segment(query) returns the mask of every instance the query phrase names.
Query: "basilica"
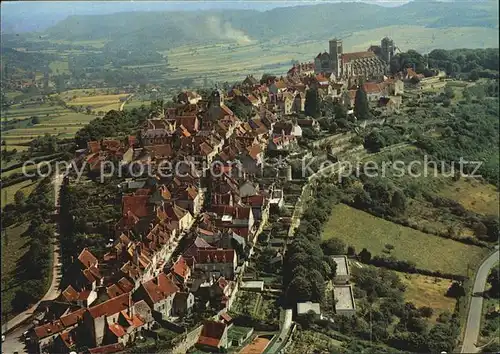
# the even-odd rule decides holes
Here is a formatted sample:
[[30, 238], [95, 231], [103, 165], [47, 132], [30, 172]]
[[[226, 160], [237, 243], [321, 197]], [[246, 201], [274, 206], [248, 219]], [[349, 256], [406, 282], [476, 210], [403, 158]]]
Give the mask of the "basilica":
[[362, 52], [344, 53], [342, 40], [336, 38], [329, 41], [329, 52], [318, 53], [314, 61], [314, 67], [315, 73], [333, 74], [339, 80], [349, 80], [362, 78], [365, 80], [378, 80], [388, 73], [390, 61], [395, 54], [396, 48], [393, 41], [386, 37], [381, 40], [381, 46], [373, 45], [366, 51]]

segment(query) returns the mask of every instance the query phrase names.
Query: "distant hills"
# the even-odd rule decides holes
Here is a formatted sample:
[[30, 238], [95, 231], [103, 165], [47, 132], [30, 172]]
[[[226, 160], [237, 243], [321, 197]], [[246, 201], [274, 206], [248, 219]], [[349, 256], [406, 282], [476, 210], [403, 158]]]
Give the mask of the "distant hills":
[[355, 31], [371, 29], [394, 25], [415, 25], [440, 28], [453, 27], [475, 27], [498, 28], [498, 1], [479, 1], [435, 2], [427, 1], [414, 1], [398, 7], [386, 7], [363, 3], [334, 3], [276, 8], [268, 11], [242, 10], [227, 10], [168, 12], [135, 12], [98, 15], [81, 15], [71, 16], [45, 31], [49, 39], [68, 40], [95, 40], [112, 41], [118, 46], [126, 46], [138, 41], [149, 44], [157, 50], [162, 50], [189, 43], [217, 41], [223, 40], [244, 42], [250, 40], [264, 41], [279, 38], [287, 41], [313, 39], [322, 39], [333, 35], [342, 36]]
[[[238, 9], [182, 11], [154, 11], [155, 8], [162, 9], [170, 2], [152, 3], [148, 2], [120, 3], [119, 11], [141, 8], [149, 12], [124, 12], [95, 15], [72, 15], [35, 35], [47, 40], [86, 41], [101, 41], [107, 43], [106, 48], [131, 49], [141, 43], [141, 49], [166, 50], [186, 44], [204, 44], [224, 41], [246, 43], [257, 41], [279, 40], [288, 43], [307, 40], [323, 40], [332, 36], [345, 37], [354, 32], [363, 31], [394, 25], [412, 25], [433, 28], [465, 27], [498, 28], [498, 0], [454, 1], [440, 2], [427, 0], [415, 0], [398, 7], [389, 7], [357, 2], [321, 3], [317, 5], [302, 5], [286, 7], [279, 7], [265, 11]], [[111, 12], [113, 2], [104, 2], [96, 7], [104, 12]]]

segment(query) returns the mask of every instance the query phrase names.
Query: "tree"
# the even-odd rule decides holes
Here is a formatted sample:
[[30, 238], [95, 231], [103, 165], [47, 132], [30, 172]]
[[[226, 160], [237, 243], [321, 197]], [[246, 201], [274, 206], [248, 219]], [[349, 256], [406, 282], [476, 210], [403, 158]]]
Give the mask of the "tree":
[[295, 304], [299, 302], [304, 302], [310, 300], [312, 295], [312, 289], [311, 282], [307, 279], [303, 277], [295, 277], [290, 283], [287, 288], [286, 295], [287, 299], [290, 304]]
[[25, 197], [24, 193], [20, 190], [19, 190], [15, 193], [14, 197], [15, 203], [16, 205], [20, 205], [24, 202], [25, 198]]
[[347, 255], [351, 256], [355, 256], [356, 255], [356, 251], [354, 246], [348, 246], [347, 251]]
[[433, 309], [430, 307], [426, 306], [419, 308], [419, 312], [422, 317], [428, 318], [432, 317], [433, 313]]
[[360, 85], [356, 92], [354, 110], [354, 115], [359, 119], [363, 120], [368, 119], [371, 117], [370, 113], [368, 100], [366, 92], [363, 86], [364, 85]]
[[398, 215], [404, 214], [406, 210], [406, 197], [403, 191], [397, 189], [394, 193], [391, 200], [391, 207], [394, 212], [395, 210], [395, 214]]
[[483, 224], [487, 227], [486, 235], [488, 236], [488, 240], [491, 241], [497, 241], [500, 234], [500, 223], [498, 217], [494, 216], [488, 216], [483, 220]]
[[302, 132], [302, 138], [303, 136], [306, 140], [307, 139], [311, 140], [315, 138], [316, 134], [311, 128], [304, 128]]
[[488, 230], [484, 223], [477, 221], [479, 222], [475, 222], [472, 226], [473, 231], [474, 229], [474, 235], [479, 238], [483, 237], [488, 234]]
[[360, 252], [358, 256], [361, 262], [365, 263], [369, 263], [371, 259], [371, 253], [365, 248], [363, 248], [361, 252]]
[[310, 281], [312, 291], [311, 294], [311, 300], [313, 301], [320, 302], [323, 298], [325, 291], [325, 281], [322, 275], [318, 270], [314, 269], [309, 272], [308, 280]]
[[492, 297], [499, 298], [500, 296], [500, 267], [498, 264], [497, 266], [493, 268], [488, 276], [487, 280], [491, 287], [489, 291], [489, 293]]
[[320, 109], [321, 103], [318, 90], [314, 88], [310, 88], [306, 93], [305, 108], [304, 108], [306, 116], [310, 116], [315, 118], [319, 117], [320, 113]]
[[17, 290], [13, 299], [12, 300], [11, 304], [14, 311], [19, 312], [23, 311], [24, 310], [29, 307], [30, 303], [31, 304], [35, 301], [31, 292], [20, 289], [22, 290]]
[[461, 297], [465, 295], [465, 291], [463, 287], [463, 285], [458, 282], [453, 282], [452, 284], [447, 291], [446, 296], [451, 297], [457, 298]]
[[346, 254], [346, 244], [341, 240], [337, 238], [331, 238], [327, 240], [326, 240], [321, 243], [321, 247], [325, 255], [341, 255]]
[[451, 99], [455, 97], [455, 93], [452, 87], [448, 86], [446, 86], [444, 90], [444, 93], [447, 98]]
[[40, 120], [38, 116], [33, 116], [31, 119], [31, 123], [34, 125], [39, 124], [40, 122]]
[[478, 70], [474, 70], [470, 72], [469, 76], [469, 80], [474, 81], [475, 81], [479, 80], [480, 76]]
[[371, 131], [365, 138], [364, 143], [364, 147], [371, 152], [379, 152], [381, 148], [385, 147], [386, 143], [385, 139], [379, 131]]

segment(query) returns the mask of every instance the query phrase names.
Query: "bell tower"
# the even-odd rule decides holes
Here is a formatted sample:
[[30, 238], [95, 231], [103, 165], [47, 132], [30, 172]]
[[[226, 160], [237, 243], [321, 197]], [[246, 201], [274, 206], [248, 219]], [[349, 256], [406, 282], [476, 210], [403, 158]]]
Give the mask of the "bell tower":
[[340, 77], [342, 74], [342, 63], [343, 45], [342, 40], [335, 38], [329, 41], [329, 52], [331, 59], [331, 65], [332, 69], [336, 76], [336, 77]]
[[393, 40], [387, 37], [384, 37], [381, 41], [381, 54], [382, 58], [385, 62], [389, 64], [394, 55], [395, 48]]

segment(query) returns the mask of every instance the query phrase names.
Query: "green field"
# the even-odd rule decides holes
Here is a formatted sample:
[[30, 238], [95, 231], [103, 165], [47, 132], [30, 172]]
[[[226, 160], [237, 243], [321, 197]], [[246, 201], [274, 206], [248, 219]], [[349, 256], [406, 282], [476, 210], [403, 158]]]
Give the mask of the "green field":
[[52, 70], [53, 74], [69, 74], [70, 72], [68, 66], [68, 62], [66, 61], [54, 61], [49, 64], [49, 68]]
[[151, 101], [149, 100], [143, 100], [145, 101], [139, 100], [134, 100], [133, 98], [131, 99], [125, 103], [124, 108], [124, 109], [128, 109], [139, 108], [143, 105], [147, 107], [149, 107], [151, 103]]
[[387, 255], [383, 252], [387, 243], [395, 246], [390, 254], [398, 259], [414, 262], [418, 268], [461, 275], [467, 275], [467, 263], [473, 270], [476, 265], [480, 263], [483, 256], [487, 254], [488, 250], [480, 247], [468, 245], [451, 240], [428, 234], [381, 219], [362, 211], [341, 204], [334, 207], [329, 220], [325, 226], [323, 234], [324, 239], [335, 237], [342, 239], [346, 244], [354, 246], [358, 252], [365, 247], [374, 255]]
[[2, 140], [6, 141], [7, 145], [15, 145], [19, 143], [26, 143], [38, 136], [42, 136], [46, 134], [55, 135], [62, 137], [72, 137], [80, 129], [96, 117], [95, 115], [89, 115], [82, 113], [77, 113], [60, 106], [50, 106], [47, 104], [42, 104], [37, 107], [23, 108], [18, 105], [14, 106], [1, 118], [8, 121], [15, 119], [24, 120], [37, 115], [40, 119], [40, 124], [30, 126], [18, 127], [10, 130], [2, 131]]

